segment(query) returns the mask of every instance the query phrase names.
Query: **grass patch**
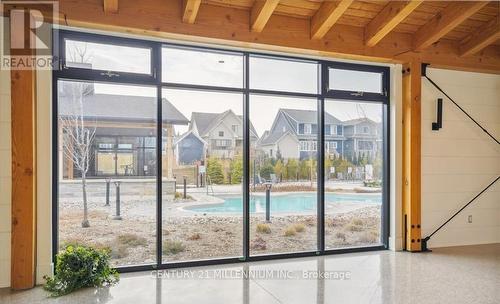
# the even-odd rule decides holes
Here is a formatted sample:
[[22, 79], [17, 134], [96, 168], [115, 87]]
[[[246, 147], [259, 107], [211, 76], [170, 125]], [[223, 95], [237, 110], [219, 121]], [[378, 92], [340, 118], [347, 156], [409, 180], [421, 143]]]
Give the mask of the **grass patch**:
[[70, 238], [68, 239], [62, 240], [59, 246], [60, 251], [61, 250], [65, 249], [69, 246], [77, 247], [80, 246], [88, 246], [88, 244], [82, 240], [78, 238]]
[[162, 251], [163, 254], [171, 255], [179, 253], [185, 251], [185, 246], [181, 241], [171, 240], [167, 240], [163, 242]]
[[[183, 194], [184, 193], [179, 192], [175, 192], [174, 199], [179, 200], [180, 200], [184, 199]], [[192, 196], [191, 196], [187, 194], [186, 195], [186, 199], [191, 200], [193, 199]]]
[[92, 246], [91, 247], [102, 250], [108, 251], [111, 258], [112, 259], [119, 259], [127, 257], [129, 255], [128, 248], [126, 245], [118, 243], [119, 242], [113, 241], [115, 242], [97, 243]]
[[303, 224], [300, 223], [296, 224], [293, 226], [295, 230], [295, 231], [300, 233], [305, 231], [305, 227], [306, 228], [304, 224]]
[[346, 242], [346, 237], [345, 233], [341, 232], [337, 232], [335, 235], [336, 238], [340, 240], [344, 243]]
[[366, 231], [358, 236], [358, 241], [365, 244], [370, 244], [377, 243], [380, 241], [379, 238], [379, 233], [374, 231]]
[[364, 224], [363, 220], [359, 219], [353, 219], [352, 222], [354, 225], [362, 226]]
[[290, 227], [288, 227], [284, 232], [284, 236], [288, 237], [293, 236], [295, 236], [297, 232], [296, 231], [294, 227], [292, 226]]
[[199, 240], [201, 239], [201, 235], [199, 233], [195, 233], [193, 234], [187, 238], [189, 239], [187, 240]]
[[126, 245], [130, 247], [146, 246], [147, 242], [146, 238], [130, 233], [125, 233], [127, 234], [122, 234], [117, 236], [117, 241], [119, 244]]
[[362, 220], [360, 219], [353, 219], [346, 227], [347, 230], [353, 232], [360, 232], [364, 230], [363, 224], [364, 224]]
[[265, 250], [267, 247], [266, 242], [263, 238], [259, 237], [258, 237], [254, 239], [250, 242], [250, 248], [253, 250]]
[[257, 224], [256, 229], [257, 233], [271, 234], [271, 230], [270, 225], [262, 223], [258, 223], [260, 224]]

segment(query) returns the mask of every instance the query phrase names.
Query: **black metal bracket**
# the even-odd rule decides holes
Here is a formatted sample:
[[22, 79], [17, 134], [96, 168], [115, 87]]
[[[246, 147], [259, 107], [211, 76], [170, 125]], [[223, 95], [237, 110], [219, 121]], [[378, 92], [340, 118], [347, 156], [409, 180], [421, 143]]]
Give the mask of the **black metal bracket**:
[[427, 67], [431, 64], [427, 63], [422, 63], [421, 66], [421, 76], [422, 76], [426, 77], [427, 75]]
[[437, 131], [441, 128], [442, 128], [442, 116], [443, 102], [442, 98], [438, 98], [437, 101], [437, 122], [433, 122], [432, 125], [432, 130]]

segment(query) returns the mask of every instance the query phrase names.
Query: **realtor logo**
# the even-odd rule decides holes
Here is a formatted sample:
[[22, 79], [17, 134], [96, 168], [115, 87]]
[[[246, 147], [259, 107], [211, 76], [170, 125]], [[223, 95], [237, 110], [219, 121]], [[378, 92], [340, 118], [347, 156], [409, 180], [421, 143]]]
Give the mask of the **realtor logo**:
[[2, 26], [1, 36], [3, 46], [2, 50], [1, 67], [7, 69], [33, 69], [31, 68], [44, 69], [51, 68], [52, 62], [52, 41], [58, 42], [57, 31], [53, 31], [53, 25], [58, 19], [59, 5], [57, 1], [1, 1], [0, 10], [4, 16]]

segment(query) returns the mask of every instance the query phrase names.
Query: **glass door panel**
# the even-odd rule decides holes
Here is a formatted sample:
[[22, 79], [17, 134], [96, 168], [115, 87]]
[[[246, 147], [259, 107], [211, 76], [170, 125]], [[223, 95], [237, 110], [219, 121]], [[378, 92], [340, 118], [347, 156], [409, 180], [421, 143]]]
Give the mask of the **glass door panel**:
[[317, 251], [317, 149], [318, 145], [317, 136], [318, 116], [316, 99], [293, 98], [262, 95], [250, 95], [250, 119], [252, 126], [260, 139], [251, 145], [250, 158], [250, 255], [257, 255], [311, 251]]
[[243, 204], [242, 185], [243, 167], [242, 148], [235, 143], [243, 139], [243, 95], [238, 93], [225, 93], [168, 89], [163, 89], [162, 94], [163, 109], [162, 192], [162, 226], [162, 249], [163, 263], [233, 257], [241, 257], [243, 244], [242, 231], [243, 226], [242, 217]]
[[[325, 243], [326, 249], [335, 249], [349, 247], [379, 246], [383, 243], [381, 237], [383, 178], [383, 149], [382, 104], [329, 100], [325, 100], [325, 236]], [[341, 127], [336, 127], [338, 132], [333, 134], [327, 130], [338, 121], [342, 121]], [[337, 143], [327, 145], [326, 142]]]
[[[58, 192], [58, 238], [59, 250], [69, 245], [84, 245], [109, 249], [113, 267], [156, 263], [156, 173], [146, 175], [136, 171], [137, 163], [141, 161], [131, 150], [121, 153], [118, 143], [125, 138], [140, 138], [147, 134], [155, 134], [157, 127], [157, 105], [156, 88], [150, 87], [58, 80], [58, 168], [69, 171], [63, 174], [59, 171]], [[156, 153], [151, 151], [155, 156], [148, 158], [148, 162], [155, 162]]]

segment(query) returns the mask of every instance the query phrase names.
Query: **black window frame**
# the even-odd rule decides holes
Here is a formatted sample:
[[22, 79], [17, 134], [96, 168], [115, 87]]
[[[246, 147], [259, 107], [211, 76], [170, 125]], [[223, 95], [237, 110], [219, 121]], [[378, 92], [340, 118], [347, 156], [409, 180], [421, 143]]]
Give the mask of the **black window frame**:
[[[56, 56], [58, 64], [58, 69], [65, 72], [66, 77], [82, 80], [95, 81], [108, 81], [121, 83], [125, 82], [144, 83], [150, 83], [158, 76], [155, 63], [157, 48], [154, 42], [145, 42], [141, 40], [117, 37], [112, 37], [106, 36], [80, 32], [60, 30], [59, 35], [60, 42], [59, 47], [60, 50]], [[66, 40], [94, 43], [115, 46], [134, 47], [144, 49], [150, 49], [150, 73], [135, 73], [120, 71], [97, 69], [90, 69], [66, 66]]]
[[[325, 92], [327, 98], [335, 99], [354, 100], [368, 102], [389, 102], [389, 80], [390, 70], [388, 66], [364, 65], [341, 62], [332, 62], [326, 65], [326, 80], [324, 84]], [[365, 72], [378, 73], [382, 75], [381, 84], [381, 93], [368, 92], [364, 91], [360, 91], [338, 90], [329, 88], [330, 83], [329, 74], [330, 69]]]
[[[156, 263], [144, 265], [124, 266], [117, 267], [117, 271], [124, 272], [163, 269], [265, 260], [285, 258], [290, 258], [389, 249], [389, 200], [390, 182], [389, 178], [390, 166], [390, 123], [389, 119], [390, 103], [390, 68], [386, 66], [339, 62], [331, 60], [306, 58], [297, 56], [278, 55], [261, 52], [242, 51], [206, 46], [194, 46], [190, 45], [86, 33], [69, 30], [59, 30], [59, 41], [54, 41], [54, 53], [58, 68], [54, 69], [52, 79], [52, 105], [53, 109], [52, 128], [52, 248], [53, 262], [58, 251], [58, 165], [58, 107], [57, 102], [58, 80], [83, 81], [116, 84], [128, 84], [157, 86], [157, 128], [156, 141], [157, 168], [156, 177], [157, 181], [156, 224], [157, 237], [156, 242]], [[162, 89], [179, 89], [224, 92], [238, 92], [243, 94], [243, 176], [242, 180], [243, 190], [243, 251], [240, 257], [176, 262], [163, 262], [162, 257], [162, 233], [162, 207], [161, 197], [162, 189], [162, 164], [161, 160], [163, 139], [162, 134]], [[251, 94], [262, 95], [313, 98], [317, 101], [318, 124], [317, 141], [317, 197], [318, 201], [317, 216], [317, 250], [312, 251], [261, 255], [250, 255], [249, 245], [250, 241], [250, 212], [249, 208], [250, 194], [249, 187], [250, 175], [250, 128], [249, 107]], [[382, 104], [383, 144], [383, 177], [381, 221], [381, 245], [330, 249], [325, 249], [325, 239], [324, 176], [325, 136], [324, 105], [326, 99], [356, 102], [361, 101]], [[243, 56], [243, 77], [244, 83], [242, 88], [162, 82], [162, 47], [173, 47], [215, 52], [239, 54]], [[65, 46], [64, 42], [66, 38], [115, 45], [146, 47], [151, 47], [151, 75], [133, 73], [117, 72], [120, 76], [112, 78], [101, 74], [106, 71], [84, 69], [64, 66]], [[249, 82], [250, 56], [266, 57], [283, 60], [316, 63], [318, 67], [318, 93], [307, 93], [272, 90], [250, 89]], [[349, 91], [329, 90], [329, 68], [333, 68], [382, 73], [382, 94], [371, 93], [353, 94]]]

